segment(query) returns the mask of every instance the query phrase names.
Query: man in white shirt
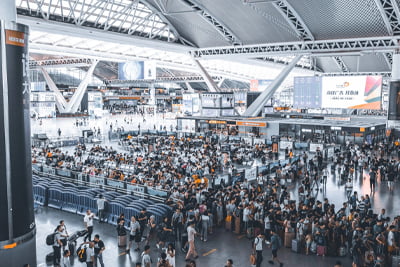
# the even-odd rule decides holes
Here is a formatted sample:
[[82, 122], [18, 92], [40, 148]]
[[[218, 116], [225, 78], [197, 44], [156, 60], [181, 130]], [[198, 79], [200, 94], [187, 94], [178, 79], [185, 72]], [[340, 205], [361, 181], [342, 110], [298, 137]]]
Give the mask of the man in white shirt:
[[86, 229], [88, 232], [86, 236], [84, 238], [84, 242], [86, 242], [87, 238], [90, 242], [91, 240], [91, 236], [93, 232], [93, 219], [95, 215], [90, 211], [92, 210], [87, 210], [86, 215], [84, 217], [84, 225]]
[[190, 260], [190, 256], [193, 255], [195, 259], [199, 258], [195, 248], [195, 242], [194, 244], [195, 238], [195, 236], [197, 233], [194, 227], [195, 223], [193, 219], [192, 221], [189, 222], [189, 225], [187, 229], [188, 235], [189, 249], [186, 256], [185, 260], [187, 261]]
[[86, 250], [86, 263], [87, 267], [93, 267], [94, 265], [94, 244], [93, 242], [89, 242], [89, 246]]
[[103, 197], [104, 196], [100, 194], [98, 199], [96, 200], [97, 204], [98, 212], [99, 223], [104, 222], [104, 217], [103, 219], [104, 213], [105, 203], [107, 200]]
[[142, 254], [142, 266], [145, 267], [151, 267], [151, 263], [152, 263], [149, 253], [150, 255], [150, 246], [148, 245], [147, 244], [144, 248], [144, 252]]
[[140, 225], [135, 216], [133, 216], [131, 217], [130, 226], [130, 231], [129, 244], [127, 249], [126, 252], [129, 253], [131, 247], [133, 242], [136, 242], [137, 246], [138, 247], [134, 250], [136, 251], [140, 251], [139, 246], [141, 240], [140, 229]]
[[253, 245], [254, 249], [256, 252], [256, 265], [257, 267], [261, 267], [261, 264], [263, 260], [263, 254], [262, 256], [263, 248], [264, 237], [261, 232], [254, 240], [254, 244]]

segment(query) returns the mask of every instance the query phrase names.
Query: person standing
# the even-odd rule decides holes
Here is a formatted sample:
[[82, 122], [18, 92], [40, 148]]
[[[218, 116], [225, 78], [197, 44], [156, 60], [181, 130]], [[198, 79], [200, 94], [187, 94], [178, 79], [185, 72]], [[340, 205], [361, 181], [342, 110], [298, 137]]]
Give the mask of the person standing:
[[94, 252], [95, 264], [97, 267], [97, 260], [98, 258], [101, 267], [104, 267], [103, 256], [103, 251], [105, 250], [105, 246], [103, 241], [99, 239], [101, 238], [100, 237], [97, 233], [94, 237]]
[[105, 203], [107, 201], [104, 197], [104, 196], [100, 194], [98, 199], [96, 200], [97, 204], [98, 212], [99, 223], [104, 222], [104, 217], [103, 219], [104, 215]]
[[274, 230], [271, 230], [272, 235], [271, 238], [271, 242], [270, 246], [272, 250], [272, 258], [269, 262], [270, 264], [274, 264], [274, 261], [277, 261], [281, 267], [283, 266], [283, 264], [278, 258], [278, 251], [281, 247], [282, 242], [281, 239]]
[[62, 226], [60, 225], [58, 225], [56, 229], [54, 239], [53, 250], [54, 254], [53, 261], [54, 266], [60, 266], [61, 260], [61, 249], [63, 245], [62, 241], [61, 240]]
[[186, 262], [190, 260], [190, 256], [193, 255], [196, 260], [198, 257], [195, 246], [195, 236], [197, 233], [194, 227], [195, 227], [195, 223], [193, 219], [192, 221], [189, 222], [189, 225], [187, 229], [188, 235], [189, 248], [187, 254], [185, 258]]
[[375, 190], [376, 180], [376, 173], [372, 168], [369, 173], [370, 178], [369, 179], [371, 192], [372, 194]]
[[261, 267], [261, 264], [263, 260], [263, 254], [262, 256], [263, 248], [264, 237], [262, 233], [259, 233], [255, 239], [254, 240], [253, 249], [256, 253], [256, 267]]
[[62, 132], [60, 128], [58, 128], [58, 136], [60, 137]]
[[150, 246], [148, 245], [147, 244], [144, 248], [144, 252], [142, 254], [142, 267], [151, 267], [152, 259], [151, 261], [150, 254]]
[[142, 208], [142, 209], [139, 215], [138, 216], [138, 221], [140, 225], [140, 236], [142, 236], [146, 229], [146, 225], [148, 221], [149, 217], [147, 212], [146, 209], [147, 208]]
[[90, 211], [92, 210], [87, 210], [86, 215], [84, 217], [84, 225], [87, 231], [87, 235], [84, 238], [84, 243], [87, 240], [91, 241], [91, 236], [93, 232], [93, 219], [95, 215]]
[[177, 208], [172, 217], [172, 223], [173, 229], [175, 233], [175, 240], [180, 241], [182, 236], [183, 222], [183, 215], [180, 208]]
[[64, 220], [61, 220], [60, 222], [61, 230], [60, 235], [60, 239], [63, 245], [62, 245], [64, 249], [66, 248], [67, 244], [67, 239], [69, 236], [67, 230], [67, 228], [64, 222]]
[[201, 222], [202, 226], [201, 231], [201, 240], [205, 242], [207, 241], [208, 229], [209, 224], [210, 222], [210, 218], [207, 211], [206, 210], [202, 216], [201, 214]]
[[175, 249], [173, 244], [171, 243], [169, 243], [167, 249], [167, 259], [169, 263], [172, 266], [170, 267], [175, 267]]
[[86, 250], [86, 263], [87, 267], [93, 267], [95, 263], [94, 244], [93, 242], [88, 242], [89, 246]]
[[127, 249], [126, 252], [129, 253], [131, 247], [133, 242], [136, 242], [137, 246], [138, 247], [134, 250], [137, 251], [139, 251], [139, 244], [141, 240], [140, 229], [140, 225], [135, 216], [133, 216], [131, 217], [130, 226], [130, 231], [129, 244]]

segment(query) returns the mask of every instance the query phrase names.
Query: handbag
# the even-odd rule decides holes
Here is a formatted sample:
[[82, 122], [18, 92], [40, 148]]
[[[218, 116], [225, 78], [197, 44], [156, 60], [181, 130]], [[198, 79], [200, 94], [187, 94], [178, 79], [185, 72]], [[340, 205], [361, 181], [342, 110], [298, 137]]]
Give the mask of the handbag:
[[227, 222], [231, 222], [232, 220], [232, 216], [230, 215], [228, 215], [225, 220]]

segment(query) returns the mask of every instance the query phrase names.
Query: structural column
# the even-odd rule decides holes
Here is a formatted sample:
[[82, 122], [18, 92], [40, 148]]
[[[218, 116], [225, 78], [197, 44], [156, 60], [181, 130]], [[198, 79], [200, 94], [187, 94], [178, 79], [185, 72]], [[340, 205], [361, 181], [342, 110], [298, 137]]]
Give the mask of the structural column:
[[15, 0], [2, 0], [2, 6], [0, 10], [0, 266], [22, 266], [28, 263], [32, 266], [36, 266], [36, 246], [35, 241], [36, 228], [34, 219], [31, 164], [30, 137], [29, 89], [28, 70], [29, 64], [28, 53], [28, 26], [16, 23], [16, 11]]

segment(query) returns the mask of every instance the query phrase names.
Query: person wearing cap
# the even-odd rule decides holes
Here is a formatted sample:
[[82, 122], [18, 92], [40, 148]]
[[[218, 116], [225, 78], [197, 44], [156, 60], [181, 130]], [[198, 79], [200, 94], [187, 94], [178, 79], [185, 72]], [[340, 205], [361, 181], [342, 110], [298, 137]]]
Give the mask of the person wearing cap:
[[195, 236], [197, 233], [194, 227], [195, 225], [195, 221], [193, 220], [189, 222], [189, 225], [187, 229], [188, 235], [189, 248], [186, 256], [185, 260], [188, 261], [190, 260], [190, 256], [193, 255], [196, 260], [198, 257], [198, 255], [195, 248]]

